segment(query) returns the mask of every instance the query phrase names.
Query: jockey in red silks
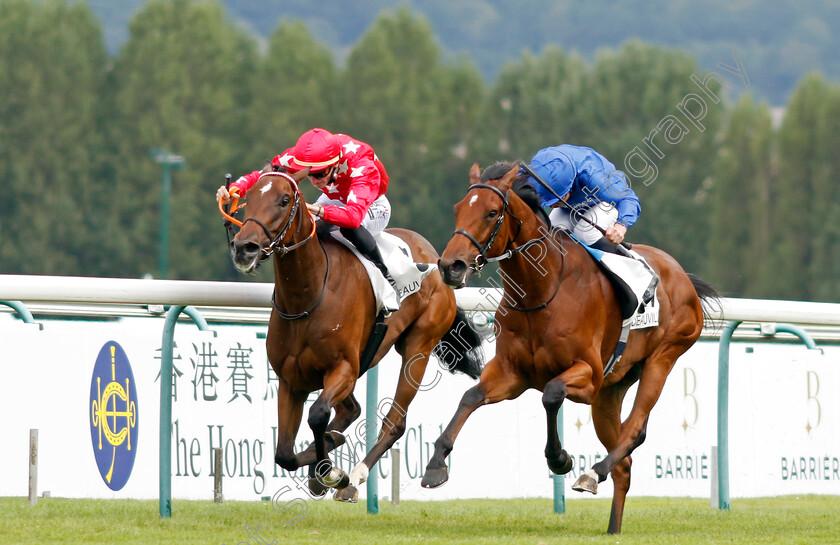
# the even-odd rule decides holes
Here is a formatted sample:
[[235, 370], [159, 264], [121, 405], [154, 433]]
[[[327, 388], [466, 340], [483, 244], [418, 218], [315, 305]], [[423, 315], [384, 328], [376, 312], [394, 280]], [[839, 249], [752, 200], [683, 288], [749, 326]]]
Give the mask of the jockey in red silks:
[[[303, 134], [294, 147], [275, 157], [270, 163], [276, 169], [283, 168], [290, 171], [297, 171], [309, 168], [309, 177], [311, 184], [323, 192], [314, 204], [307, 203], [308, 210], [319, 219], [317, 229], [321, 238], [336, 229], [379, 269], [395, 290], [399, 301], [399, 291], [383, 260], [373, 237], [387, 227], [391, 213], [391, 206], [385, 195], [389, 181], [385, 168], [370, 145], [343, 134], [333, 134], [321, 128], [314, 128]], [[232, 183], [229, 192], [223, 185], [217, 192], [217, 200], [228, 201], [235, 188], [241, 198], [259, 179], [261, 171], [253, 171]]]

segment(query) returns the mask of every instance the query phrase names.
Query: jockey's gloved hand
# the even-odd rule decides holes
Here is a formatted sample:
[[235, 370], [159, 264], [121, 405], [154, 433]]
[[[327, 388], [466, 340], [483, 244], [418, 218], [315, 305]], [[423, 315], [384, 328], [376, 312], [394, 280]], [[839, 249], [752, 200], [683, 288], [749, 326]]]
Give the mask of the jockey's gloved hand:
[[229, 189], [223, 185], [217, 190], [216, 197], [217, 201], [222, 201], [224, 204], [230, 201], [232, 197], [239, 197], [239, 187], [233, 187]]

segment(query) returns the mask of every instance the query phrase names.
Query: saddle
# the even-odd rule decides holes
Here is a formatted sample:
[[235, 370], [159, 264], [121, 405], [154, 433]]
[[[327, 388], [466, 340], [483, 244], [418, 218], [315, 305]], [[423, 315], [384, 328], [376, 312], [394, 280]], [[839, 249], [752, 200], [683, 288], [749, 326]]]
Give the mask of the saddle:
[[[632, 250], [619, 249], [617, 245], [605, 240], [600, 240], [593, 246], [588, 245], [579, 240], [571, 232], [565, 231], [569, 236], [584, 247], [597, 263], [613, 285], [622, 318], [622, 327], [617, 345], [610, 359], [605, 365], [604, 376], [609, 374], [622, 357], [631, 329], [641, 329], [658, 325], [659, 306], [656, 300], [655, 293], [659, 278], [642, 256]], [[647, 305], [641, 302], [650, 294], [650, 299]], [[618, 251], [627, 255], [618, 255]]]
[[[438, 268], [436, 264], [414, 263], [409, 246], [400, 238], [386, 232], [382, 232], [373, 236], [376, 244], [389, 271], [397, 286], [401, 300], [418, 291], [421, 287], [423, 279]], [[386, 314], [399, 308], [394, 290], [377, 267], [369, 260], [360, 254], [353, 244], [341, 235], [339, 229], [330, 232], [333, 238], [349, 248], [364, 266], [368, 274], [375, 297], [377, 314], [384, 309]]]

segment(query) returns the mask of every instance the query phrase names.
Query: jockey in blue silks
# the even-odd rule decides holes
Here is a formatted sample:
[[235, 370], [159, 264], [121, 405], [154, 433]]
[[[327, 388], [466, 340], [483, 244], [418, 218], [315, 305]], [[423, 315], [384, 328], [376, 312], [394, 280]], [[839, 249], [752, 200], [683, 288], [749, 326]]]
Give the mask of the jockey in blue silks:
[[538, 182], [530, 181], [540, 198], [541, 205], [554, 207], [550, 217], [553, 226], [569, 230], [581, 241], [588, 245], [597, 245], [603, 235], [580, 217], [584, 216], [606, 230], [606, 239], [615, 244], [622, 243], [628, 228], [635, 223], [641, 212], [639, 199], [628, 183], [625, 175], [603, 156], [590, 148], [568, 145], [560, 145], [540, 150], [531, 160], [530, 167], [561, 196], [572, 208], [566, 208]]
[[[541, 206], [554, 208], [549, 217], [552, 225], [569, 231], [581, 242], [598, 250], [641, 259], [636, 253], [618, 252], [617, 245], [623, 242], [626, 232], [637, 220], [641, 211], [639, 199], [631, 187], [624, 173], [616, 169], [614, 165], [602, 155], [591, 148], [564, 144], [539, 150], [528, 165], [564, 200], [565, 204], [532, 178], [528, 181], [539, 197]], [[645, 292], [643, 304], [652, 298], [658, 279], [645, 262], [644, 267], [650, 275], [650, 289]], [[586, 218], [605, 230], [603, 234], [581, 217]]]

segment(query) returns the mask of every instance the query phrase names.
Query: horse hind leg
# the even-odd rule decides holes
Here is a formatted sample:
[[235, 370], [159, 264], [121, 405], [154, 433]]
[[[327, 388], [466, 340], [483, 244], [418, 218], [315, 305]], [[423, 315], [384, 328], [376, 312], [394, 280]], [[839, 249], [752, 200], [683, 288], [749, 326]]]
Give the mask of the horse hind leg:
[[[395, 394], [388, 411], [383, 418], [376, 442], [362, 461], [357, 464], [350, 473], [350, 486], [336, 492], [334, 500], [354, 502], [358, 497], [358, 487], [367, 479], [369, 471], [381, 457], [405, 433], [407, 409], [421, 387], [430, 354], [440, 335], [436, 330], [431, 335], [427, 328], [415, 326], [407, 333], [404, 342], [398, 345], [398, 351], [404, 356]], [[432, 379], [431, 384], [423, 389], [430, 389], [436, 382]]]
[[[592, 420], [597, 436], [608, 452], [614, 449], [618, 441], [621, 427], [621, 408], [626, 393], [630, 386], [638, 380], [640, 367], [634, 365], [618, 383], [601, 391], [592, 405]], [[631, 457], [627, 456], [620, 461], [611, 471], [614, 487], [608, 530], [610, 534], [620, 533], [626, 496], [630, 488]], [[582, 484], [576, 483], [578, 490], [596, 492], [598, 483], [597, 474], [593, 471], [589, 476], [588, 482], [594, 490], [583, 488]]]
[[[644, 442], [649, 415], [660, 395], [666, 379], [677, 357], [687, 349], [680, 345], [670, 345], [663, 349], [658, 349], [645, 361], [640, 374], [639, 385], [630, 415], [620, 426], [618, 437], [606, 457], [594, 465], [580, 476], [573, 486], [574, 490], [595, 492], [597, 484], [605, 480], [610, 472], [622, 479], [623, 469], [619, 468], [617, 473], [612, 471], [624, 460], [628, 459], [633, 450]], [[617, 482], [616, 493], [613, 502], [609, 531], [617, 534], [620, 530], [623, 511], [624, 496], [629, 488], [629, 474], [630, 464], [629, 460], [625, 464], [627, 475], [626, 482]]]

